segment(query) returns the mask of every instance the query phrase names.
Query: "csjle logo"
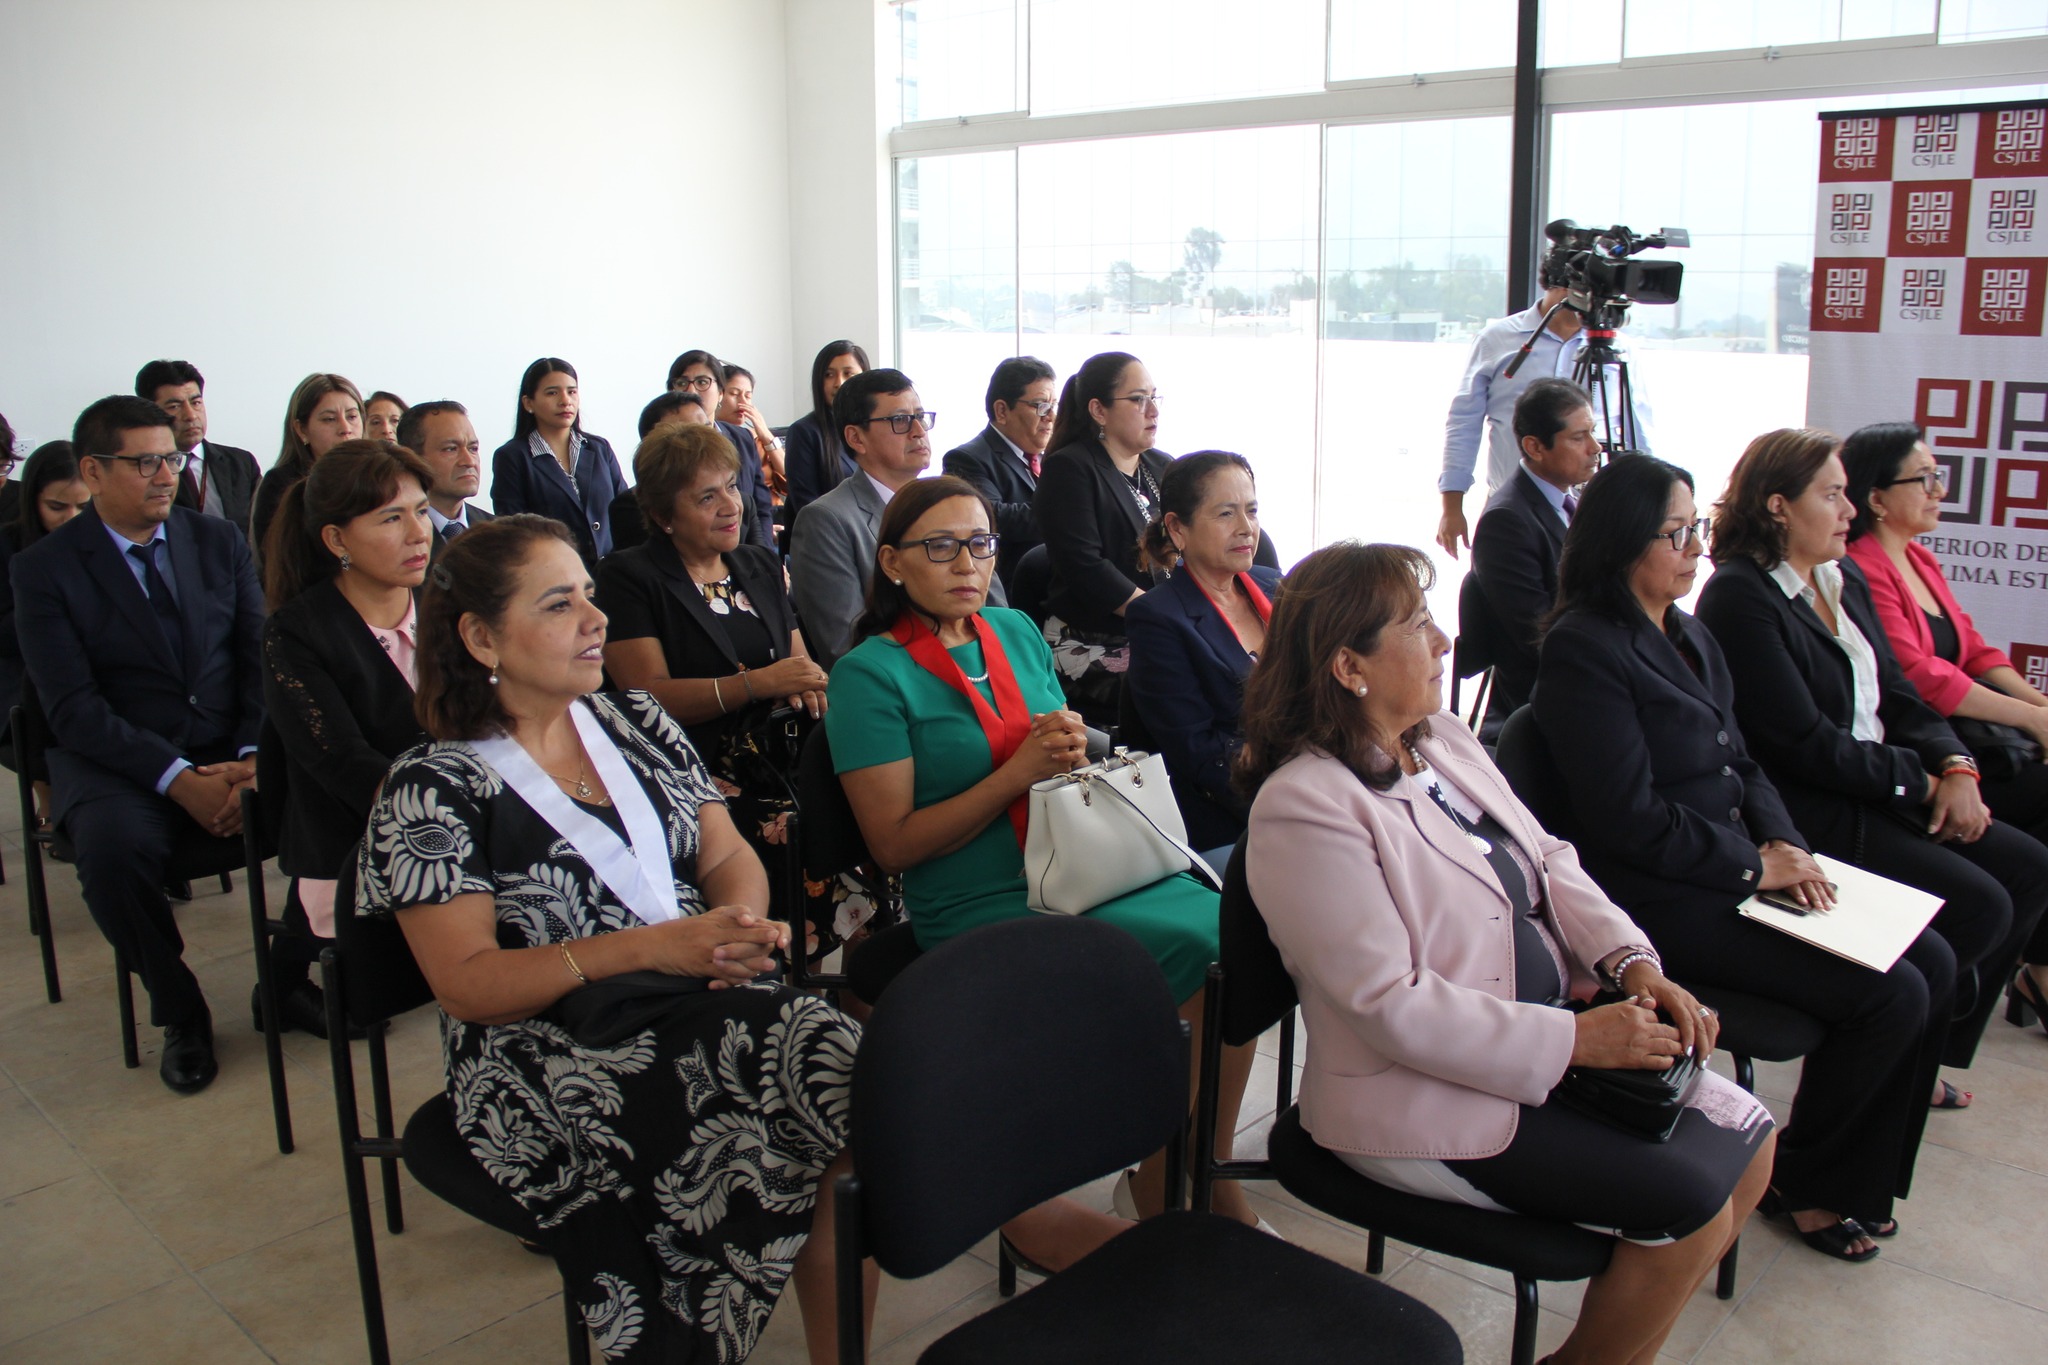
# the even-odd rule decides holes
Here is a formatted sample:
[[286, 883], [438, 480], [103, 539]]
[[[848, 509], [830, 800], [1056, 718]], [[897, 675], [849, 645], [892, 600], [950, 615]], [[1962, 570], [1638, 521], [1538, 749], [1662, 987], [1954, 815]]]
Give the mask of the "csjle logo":
[[1954, 191], [1946, 189], [1912, 190], [1908, 193], [1905, 239], [1908, 243], [1919, 245], [1943, 245], [1948, 242], [1953, 228], [1954, 212]]
[[1823, 314], [1830, 319], [1850, 321], [1863, 319], [1867, 310], [1869, 277], [1867, 266], [1833, 266], [1825, 272], [1822, 294]]
[[1874, 194], [1869, 191], [1839, 191], [1832, 194], [1829, 242], [1840, 244], [1864, 243], [1870, 240], [1874, 214]]
[[2026, 308], [2032, 271], [2024, 266], [1985, 269], [1981, 277], [1977, 307], [1977, 317], [1980, 322], [1996, 324], [2021, 324], [2028, 320]]
[[1992, 159], [1996, 164], [2006, 166], [2037, 166], [2043, 163], [2044, 145], [2048, 145], [2048, 109], [2031, 108], [1998, 112], [1994, 117], [1992, 135]]
[[1953, 166], [1956, 162], [1959, 143], [1960, 115], [1955, 112], [1915, 116], [1911, 162], [1918, 167]]
[[1947, 267], [1929, 267], [1904, 269], [1899, 312], [1901, 319], [1916, 321], [1938, 321], [1943, 318], [1947, 291]]
[[1835, 122], [1831, 157], [1834, 167], [1839, 170], [1876, 170], [1880, 146], [1880, 119], [1867, 117], [1839, 120]]
[[2034, 228], [2038, 190], [2031, 187], [1991, 191], [1985, 236], [1988, 242], [2003, 244], [2031, 243]]

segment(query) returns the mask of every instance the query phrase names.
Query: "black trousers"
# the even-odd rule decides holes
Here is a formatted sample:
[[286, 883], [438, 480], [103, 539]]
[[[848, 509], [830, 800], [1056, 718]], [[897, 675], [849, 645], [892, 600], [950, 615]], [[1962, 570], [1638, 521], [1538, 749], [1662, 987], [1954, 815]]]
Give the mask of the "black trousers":
[[[2023, 831], [2048, 847], [2048, 763], [2032, 763], [2013, 778], [1982, 782], [1982, 794], [1998, 822]], [[2048, 915], [2044, 915], [2027, 942], [2022, 954], [2023, 960], [2029, 964], [2048, 965]]]
[[1828, 1028], [1821, 1046], [1807, 1056], [1788, 1122], [1780, 1129], [1773, 1182], [1792, 1209], [1818, 1208], [1857, 1218], [1888, 1219], [1894, 1199], [1907, 1194], [1948, 1018], [1954, 983], [1954, 955], [1939, 935], [1925, 931], [1891, 971], [1880, 974], [1748, 920], [1729, 907], [1723, 910], [1632, 908], [1630, 914], [1649, 935], [1671, 977], [1681, 983], [1716, 985], [1787, 1003], [1821, 1020]]
[[1956, 1067], [1969, 1066], [2003, 987], [2048, 909], [2048, 848], [2027, 833], [1997, 822], [1976, 843], [1937, 843], [1884, 810], [1847, 803], [1804, 801], [1791, 814], [1815, 850], [1945, 899], [1931, 926], [1953, 949], [1957, 977], [1955, 1013], [1941, 1062]]

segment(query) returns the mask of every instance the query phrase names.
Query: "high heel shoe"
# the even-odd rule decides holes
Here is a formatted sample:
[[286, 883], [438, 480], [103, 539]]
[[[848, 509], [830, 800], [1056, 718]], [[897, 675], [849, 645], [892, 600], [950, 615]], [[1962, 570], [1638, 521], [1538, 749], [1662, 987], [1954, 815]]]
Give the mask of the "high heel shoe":
[[2024, 1028], [2030, 1021], [2040, 1023], [2044, 1033], [2048, 1035], [2048, 1011], [2034, 987], [2029, 969], [2023, 965], [2007, 988], [2008, 1003], [2005, 1018], [2008, 1023]]

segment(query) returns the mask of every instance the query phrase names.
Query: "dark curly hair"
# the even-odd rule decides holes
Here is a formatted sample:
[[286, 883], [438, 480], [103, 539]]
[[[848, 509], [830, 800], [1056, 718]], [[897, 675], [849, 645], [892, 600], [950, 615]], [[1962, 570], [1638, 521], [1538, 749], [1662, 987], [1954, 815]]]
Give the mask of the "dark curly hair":
[[474, 526], [444, 547], [431, 567], [418, 613], [416, 716], [427, 733], [438, 740], [473, 739], [504, 733], [510, 720], [489, 680], [491, 671], [471, 654], [458, 629], [464, 615], [473, 615], [494, 628], [500, 624], [516, 586], [517, 577], [538, 544], [551, 539], [576, 549], [574, 537], [564, 525], [550, 518], [524, 513], [501, 516]]
[[1790, 501], [1799, 497], [1841, 443], [1833, 433], [1813, 428], [1785, 429], [1765, 433], [1752, 441], [1736, 463], [1723, 496], [1714, 506], [1709, 553], [1716, 565], [1745, 557], [1769, 571], [1786, 557], [1786, 527], [1770, 512], [1769, 499], [1780, 494]]

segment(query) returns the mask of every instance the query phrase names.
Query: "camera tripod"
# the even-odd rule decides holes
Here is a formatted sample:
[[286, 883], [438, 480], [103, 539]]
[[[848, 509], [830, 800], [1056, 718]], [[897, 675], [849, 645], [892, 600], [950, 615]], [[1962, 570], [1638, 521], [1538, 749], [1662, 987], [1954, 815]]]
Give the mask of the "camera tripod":
[[[1640, 433], [1636, 419], [1628, 362], [1613, 346], [1618, 330], [1627, 318], [1625, 306], [1598, 306], [1583, 312], [1585, 343], [1574, 361], [1570, 378], [1591, 396], [1601, 435], [1602, 464], [1621, 454], [1640, 451]], [[1569, 296], [1548, 309], [1531, 336], [1504, 371], [1504, 377], [1513, 377], [1559, 308], [1571, 306]]]

